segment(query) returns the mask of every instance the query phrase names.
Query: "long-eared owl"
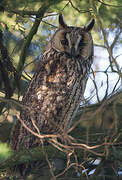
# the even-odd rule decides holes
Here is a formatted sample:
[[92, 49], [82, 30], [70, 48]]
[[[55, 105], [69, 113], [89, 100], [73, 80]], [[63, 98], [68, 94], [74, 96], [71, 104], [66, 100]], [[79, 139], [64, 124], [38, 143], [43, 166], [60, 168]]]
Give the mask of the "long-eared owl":
[[[42, 134], [50, 134], [61, 133], [69, 128], [74, 117], [82, 100], [86, 85], [87, 80], [91, 65], [93, 61], [93, 42], [92, 37], [90, 31], [94, 25], [94, 19], [91, 20], [86, 26], [80, 27], [67, 26], [63, 19], [63, 15], [59, 15], [59, 28], [54, 34], [51, 39], [48, 43], [44, 53], [41, 58], [37, 70], [34, 75], [26, 91], [22, 101], [24, 107], [21, 111], [20, 116], [21, 120], [26, 124], [26, 126], [33, 130], [34, 132]], [[23, 126], [18, 120], [14, 128], [12, 137], [11, 141], [11, 145], [14, 150], [18, 150], [22, 147], [27, 148], [33, 147], [39, 143], [36, 137], [26, 130]]]

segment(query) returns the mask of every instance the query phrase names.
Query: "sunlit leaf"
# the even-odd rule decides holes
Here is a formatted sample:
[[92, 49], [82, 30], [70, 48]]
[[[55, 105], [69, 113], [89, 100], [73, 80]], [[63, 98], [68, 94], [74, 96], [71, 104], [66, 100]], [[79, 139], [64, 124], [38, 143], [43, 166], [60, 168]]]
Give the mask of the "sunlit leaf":
[[12, 153], [9, 146], [5, 143], [0, 143], [0, 162], [1, 162], [5, 160], [11, 156], [12, 154]]

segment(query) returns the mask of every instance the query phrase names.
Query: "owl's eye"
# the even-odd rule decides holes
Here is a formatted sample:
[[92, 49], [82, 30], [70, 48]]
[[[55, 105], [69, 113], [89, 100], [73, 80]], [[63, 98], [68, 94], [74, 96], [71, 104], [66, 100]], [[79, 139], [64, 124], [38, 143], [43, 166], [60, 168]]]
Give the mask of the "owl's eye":
[[68, 45], [68, 40], [67, 39], [63, 39], [62, 41], [61, 39], [61, 44], [64, 45]]
[[87, 45], [86, 44], [83, 40], [82, 38], [79, 43], [79, 47], [83, 46]]
[[81, 39], [79, 43], [79, 46], [83, 46], [83, 40]]

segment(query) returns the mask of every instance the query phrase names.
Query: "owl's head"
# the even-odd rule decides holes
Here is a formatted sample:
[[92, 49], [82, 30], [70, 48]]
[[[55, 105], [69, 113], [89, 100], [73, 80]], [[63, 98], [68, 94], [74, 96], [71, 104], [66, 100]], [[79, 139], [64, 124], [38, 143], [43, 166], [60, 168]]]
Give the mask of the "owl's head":
[[60, 13], [59, 18], [59, 29], [56, 31], [51, 40], [51, 47], [57, 51], [60, 52], [65, 52], [71, 57], [76, 57], [81, 56], [85, 58], [86, 58], [91, 55], [92, 55], [93, 51], [93, 44], [91, 34], [90, 32], [93, 27], [95, 22], [93, 18], [87, 25], [86, 25], [82, 27], [67, 26], [65, 22], [64, 21], [63, 17]]

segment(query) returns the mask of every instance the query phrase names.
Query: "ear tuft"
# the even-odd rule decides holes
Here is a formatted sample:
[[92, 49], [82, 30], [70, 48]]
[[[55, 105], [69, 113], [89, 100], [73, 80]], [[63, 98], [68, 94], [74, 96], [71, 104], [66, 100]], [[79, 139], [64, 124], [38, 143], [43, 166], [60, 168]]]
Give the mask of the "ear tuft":
[[88, 32], [89, 31], [91, 31], [95, 23], [95, 20], [93, 19], [91, 19], [89, 23], [85, 25], [84, 29]]
[[67, 28], [67, 26], [64, 21], [63, 16], [61, 13], [59, 16], [59, 28]]

